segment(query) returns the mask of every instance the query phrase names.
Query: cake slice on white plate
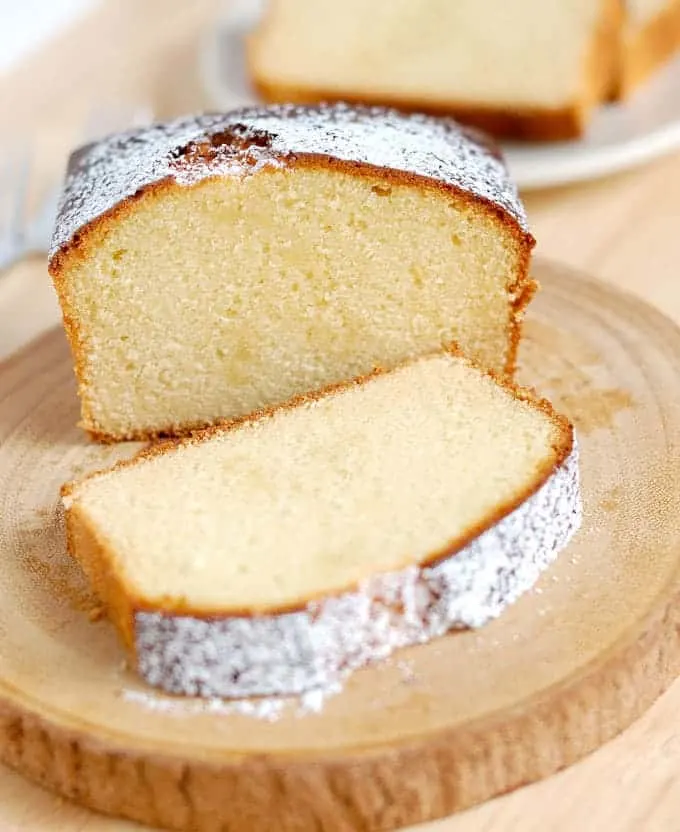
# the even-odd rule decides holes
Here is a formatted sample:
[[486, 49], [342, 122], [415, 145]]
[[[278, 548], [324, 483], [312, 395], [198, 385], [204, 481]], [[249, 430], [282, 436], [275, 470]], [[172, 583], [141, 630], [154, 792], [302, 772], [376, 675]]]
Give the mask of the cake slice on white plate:
[[394, 648], [427, 641], [454, 628], [478, 627], [499, 614], [533, 584], [580, 525], [580, 507], [577, 450], [570, 423], [529, 392], [501, 384], [458, 355], [436, 354], [301, 398], [228, 426], [212, 428], [177, 443], [160, 444], [125, 463], [63, 488], [69, 548], [89, 576], [133, 658], [134, 665], [146, 682], [175, 694], [234, 697], [298, 693], [335, 683], [353, 669], [387, 656]]
[[251, 76], [259, 92], [268, 101], [314, 102], [321, 100], [343, 100], [387, 104], [408, 109], [445, 113], [482, 127], [499, 136], [542, 140], [571, 138], [582, 134], [594, 106], [609, 96], [616, 70], [622, 10], [620, 0], [511, 0], [370, 0], [267, 0], [263, 19], [251, 38], [247, 52]]

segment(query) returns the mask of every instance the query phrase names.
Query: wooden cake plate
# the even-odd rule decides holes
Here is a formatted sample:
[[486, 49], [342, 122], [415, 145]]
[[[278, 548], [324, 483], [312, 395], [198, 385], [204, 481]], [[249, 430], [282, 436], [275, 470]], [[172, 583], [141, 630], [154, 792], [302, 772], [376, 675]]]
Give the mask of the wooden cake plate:
[[[136, 446], [99, 446], [88, 442], [77, 426], [78, 407], [63, 333], [53, 330], [0, 367], [0, 757], [11, 767], [57, 793], [96, 810], [162, 827], [211, 832], [342, 832], [392, 829], [444, 816], [549, 775], [585, 756], [628, 726], [661, 694], [680, 670], [680, 408], [680, 331], [659, 313], [628, 296], [553, 265], [539, 262], [535, 271], [544, 287], [529, 311], [521, 357], [521, 380], [536, 387], [573, 418], [580, 436], [585, 519], [583, 528], [538, 585], [497, 621], [476, 632], [461, 632], [397, 654], [385, 663], [356, 673], [341, 691], [322, 702], [236, 705], [172, 699], [152, 692], [125, 667], [123, 650], [74, 563], [67, 558], [57, 500], [61, 482], [132, 453]], [[87, 812], [64, 803], [69, 820], [30, 829], [133, 829], [126, 822], [102, 820], [90, 827]], [[6, 800], [0, 806], [0, 828], [23, 830]], [[462, 829], [454, 818], [432, 826], [432, 830]], [[30, 786], [38, 803], [45, 794]]]

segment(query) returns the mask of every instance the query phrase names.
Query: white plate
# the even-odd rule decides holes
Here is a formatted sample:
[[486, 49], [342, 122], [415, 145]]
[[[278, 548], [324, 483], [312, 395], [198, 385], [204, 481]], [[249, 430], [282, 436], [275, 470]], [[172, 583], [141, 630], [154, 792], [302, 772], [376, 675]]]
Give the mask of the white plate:
[[[503, 148], [513, 177], [521, 189], [534, 189], [594, 178], [635, 166], [680, 148], [680, 56], [656, 74], [627, 103], [604, 105], [595, 114], [586, 136], [579, 140], [555, 143], [504, 143]], [[202, 81], [212, 107], [223, 110], [258, 102], [257, 96], [249, 84], [245, 62], [245, 37], [256, 21], [261, 0], [241, 0], [229, 4], [229, 12], [208, 34], [200, 54], [200, 70]]]
[[627, 102], [604, 105], [596, 112], [587, 132], [582, 139], [566, 142], [533, 144], [505, 143], [503, 148], [512, 173], [519, 186], [525, 189], [545, 187], [593, 178], [630, 168], [680, 148], [680, 56], [658, 72]]

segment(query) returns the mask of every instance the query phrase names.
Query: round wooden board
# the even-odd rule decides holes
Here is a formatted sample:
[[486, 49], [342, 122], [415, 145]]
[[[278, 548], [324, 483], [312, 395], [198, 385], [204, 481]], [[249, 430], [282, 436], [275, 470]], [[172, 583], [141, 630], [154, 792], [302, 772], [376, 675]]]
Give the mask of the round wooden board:
[[649, 306], [556, 266], [538, 262], [535, 273], [544, 286], [528, 314], [519, 378], [539, 389], [575, 420], [581, 441], [585, 520], [583, 529], [538, 585], [500, 619], [477, 632], [458, 633], [400, 653], [381, 665], [360, 671], [316, 714], [290, 702], [273, 721], [189, 701], [174, 701], [146, 689], [124, 665], [124, 654], [108, 621], [98, 620], [97, 607], [76, 565], [67, 558], [56, 500], [61, 482], [132, 453], [137, 446], [99, 446], [89, 443], [76, 426], [78, 410], [66, 344], [60, 331], [51, 332], [0, 367], [0, 681], [0, 756], [29, 777], [92, 808], [157, 825], [181, 829], [297, 832], [389, 829], [448, 814], [547, 775], [579, 759], [627, 726], [669, 685], [680, 668], [680, 525], [680, 398], [674, 393], [680, 369], [680, 330]]

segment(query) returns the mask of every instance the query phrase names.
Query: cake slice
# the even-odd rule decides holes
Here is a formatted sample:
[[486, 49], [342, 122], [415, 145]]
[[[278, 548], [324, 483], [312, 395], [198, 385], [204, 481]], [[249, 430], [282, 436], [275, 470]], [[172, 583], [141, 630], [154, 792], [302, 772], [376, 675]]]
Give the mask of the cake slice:
[[625, 14], [621, 38], [620, 66], [615, 91], [617, 97], [625, 98], [636, 88], [655, 70], [680, 49], [680, 0], [624, 0]]
[[273, 107], [186, 119], [117, 135], [77, 153], [71, 160], [49, 262], [73, 353], [85, 429], [101, 439], [143, 438], [184, 432], [223, 419], [232, 419], [303, 393], [457, 343], [482, 365], [502, 373], [512, 373], [523, 311], [535, 287], [527, 273], [533, 243], [517, 193], [495, 148], [453, 122], [372, 108], [324, 107]]
[[191, 438], [154, 447], [132, 460], [63, 488], [69, 549], [89, 576], [132, 655], [135, 667], [147, 682], [176, 694], [232, 697], [296, 693], [336, 682], [343, 675], [404, 645], [424, 642], [453, 628], [481, 626], [528, 589], [578, 527], [580, 516], [577, 452], [571, 426], [546, 403], [521, 390], [501, 385], [456, 355], [440, 354], [337, 386], [227, 426], [211, 428]]
[[594, 106], [609, 95], [617, 58], [621, 17], [620, 0], [516, 0], [505, 2], [487, 0], [372, 0], [368, 16], [364, 0], [267, 0], [265, 16], [249, 41], [248, 58], [252, 80], [264, 100], [306, 102], [339, 99], [393, 105], [401, 108], [445, 113], [504, 137], [545, 140], [570, 138], [582, 134]]

